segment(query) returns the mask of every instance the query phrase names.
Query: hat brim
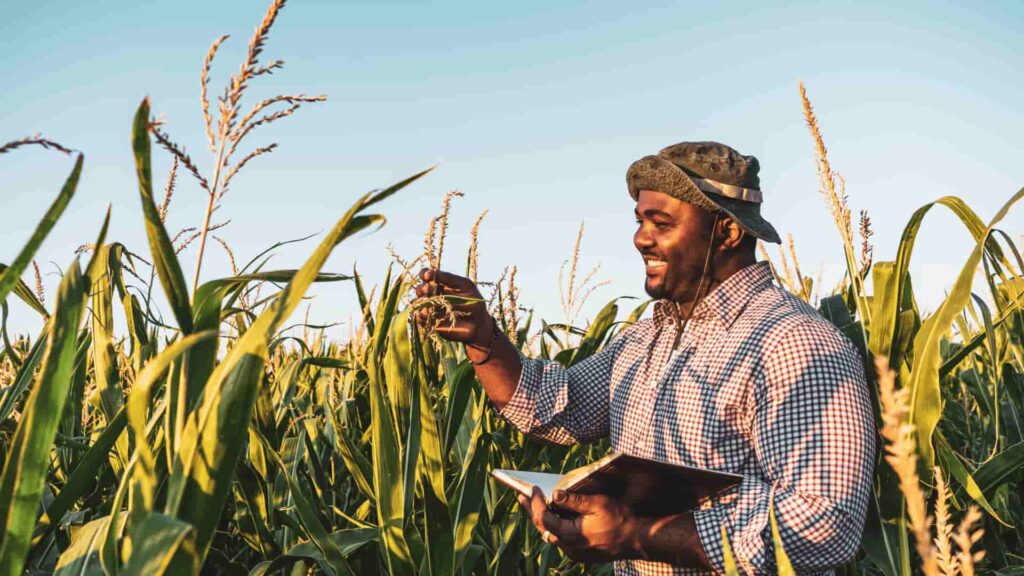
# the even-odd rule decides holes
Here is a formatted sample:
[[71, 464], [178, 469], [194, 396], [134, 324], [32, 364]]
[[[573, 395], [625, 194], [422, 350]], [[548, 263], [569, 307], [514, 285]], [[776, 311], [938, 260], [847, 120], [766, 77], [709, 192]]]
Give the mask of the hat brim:
[[667, 194], [682, 201], [690, 203], [712, 212], [720, 210], [734, 220], [748, 233], [766, 242], [781, 243], [781, 239], [772, 225], [760, 215], [760, 204], [730, 198], [717, 194], [706, 193], [699, 188], [683, 170], [667, 160], [653, 155], [636, 160], [628, 169], [626, 178], [629, 194], [636, 201], [641, 190], [652, 190]]

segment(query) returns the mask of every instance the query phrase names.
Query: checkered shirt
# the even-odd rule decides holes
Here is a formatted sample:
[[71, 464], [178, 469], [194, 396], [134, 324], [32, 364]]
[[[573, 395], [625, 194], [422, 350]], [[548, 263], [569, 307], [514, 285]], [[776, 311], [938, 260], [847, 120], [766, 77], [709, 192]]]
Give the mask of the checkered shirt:
[[[680, 323], [676, 304], [662, 300], [654, 304], [653, 316], [624, 329], [602, 351], [567, 369], [557, 362], [523, 357], [523, 370], [517, 389], [500, 414], [529, 437], [562, 444], [588, 442], [609, 436], [613, 450], [652, 459], [741, 474], [742, 485], [702, 504], [694, 513], [698, 536], [716, 572], [724, 572], [721, 528], [724, 524], [739, 568], [749, 574], [775, 573], [769, 506], [773, 502], [784, 548], [798, 573], [827, 573], [854, 557], [859, 546], [872, 485], [876, 433], [861, 358], [852, 344], [814, 309], [774, 284], [769, 266], [762, 262], [743, 268], [710, 292], [695, 310], [674, 352], [672, 346]], [[711, 573], [697, 569], [628, 559], [615, 563], [616, 575], [674, 575]]]

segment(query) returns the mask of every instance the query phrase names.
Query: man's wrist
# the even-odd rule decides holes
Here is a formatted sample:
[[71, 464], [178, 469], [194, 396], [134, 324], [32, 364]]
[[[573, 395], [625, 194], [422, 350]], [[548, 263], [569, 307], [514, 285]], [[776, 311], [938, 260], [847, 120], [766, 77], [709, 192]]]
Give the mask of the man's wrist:
[[630, 534], [628, 544], [628, 554], [631, 559], [645, 560], [649, 558], [648, 550], [652, 531], [657, 519], [653, 518], [635, 517], [633, 521], [633, 527]]
[[712, 565], [705, 552], [696, 529], [695, 519], [691, 511], [680, 514], [658, 518], [636, 518], [636, 524], [630, 537], [632, 558], [699, 568], [710, 568]]
[[493, 333], [498, 329], [492, 316], [488, 315], [479, 324], [487, 327], [482, 331], [476, 330], [471, 340], [464, 342], [465, 346], [473, 348], [480, 351], [485, 351], [493, 337]]

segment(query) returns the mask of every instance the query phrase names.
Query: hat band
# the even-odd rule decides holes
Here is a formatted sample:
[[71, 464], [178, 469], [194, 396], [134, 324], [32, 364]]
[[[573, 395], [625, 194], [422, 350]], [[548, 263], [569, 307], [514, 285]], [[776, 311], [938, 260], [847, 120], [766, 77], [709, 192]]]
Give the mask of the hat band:
[[756, 189], [750, 189], [738, 186], [726, 184], [708, 179], [704, 179], [688, 176], [702, 191], [723, 196], [734, 199], [754, 203], [761, 203], [763, 199], [761, 191]]

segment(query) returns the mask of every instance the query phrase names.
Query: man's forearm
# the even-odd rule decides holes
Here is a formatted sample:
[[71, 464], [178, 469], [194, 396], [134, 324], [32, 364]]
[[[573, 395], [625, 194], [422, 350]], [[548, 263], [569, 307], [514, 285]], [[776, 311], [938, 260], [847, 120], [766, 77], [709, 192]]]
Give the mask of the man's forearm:
[[[489, 357], [483, 364], [474, 365], [475, 372], [487, 395], [498, 410], [502, 409], [512, 397], [515, 392], [523, 369], [519, 354], [510, 340], [500, 331], [495, 322], [490, 329], [497, 331], [493, 340], [494, 344]], [[474, 364], [483, 361], [487, 354], [487, 343], [492, 340], [489, 330], [479, 342], [467, 343], [465, 347], [467, 356]]]
[[676, 566], [713, 569], [701, 543], [692, 512], [655, 519], [641, 519], [634, 545], [638, 559], [667, 563]]

